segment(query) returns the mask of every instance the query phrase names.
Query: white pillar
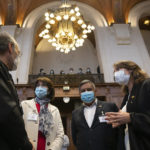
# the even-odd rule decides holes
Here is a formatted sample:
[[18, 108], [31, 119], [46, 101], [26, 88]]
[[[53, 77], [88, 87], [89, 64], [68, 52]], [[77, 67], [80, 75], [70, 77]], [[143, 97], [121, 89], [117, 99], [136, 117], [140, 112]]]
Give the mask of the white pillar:
[[150, 74], [150, 68], [149, 70], [150, 62], [150, 58], [144, 42], [141, 34], [138, 28], [133, 28], [128, 26], [130, 25], [117, 24], [117, 25], [109, 27], [99, 27], [96, 32], [96, 41], [98, 58], [100, 58], [102, 63], [105, 82], [113, 82], [113, 64], [118, 61], [123, 60], [130, 60], [135, 62], [136, 63], [143, 69], [148, 73]]
[[23, 27], [22, 32], [19, 38], [20, 38], [19, 43], [20, 43], [20, 47], [22, 52], [22, 54], [19, 65], [18, 66], [17, 79], [18, 77], [19, 83], [20, 84], [27, 84], [28, 82], [28, 76], [30, 73], [30, 65], [32, 65], [32, 54], [34, 53], [33, 49], [34, 41], [34, 30], [31, 28], [26, 28], [24, 29]]

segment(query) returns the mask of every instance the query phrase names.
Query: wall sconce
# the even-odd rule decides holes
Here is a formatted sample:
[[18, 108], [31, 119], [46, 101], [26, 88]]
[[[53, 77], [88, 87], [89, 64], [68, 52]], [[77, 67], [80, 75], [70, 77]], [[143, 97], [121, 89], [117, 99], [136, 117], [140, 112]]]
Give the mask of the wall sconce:
[[67, 91], [66, 92], [70, 90], [70, 86], [67, 84], [69, 84], [68, 80], [65, 80], [64, 83], [65, 85], [63, 87], [63, 91]]
[[64, 104], [65, 103], [69, 103], [70, 101], [70, 97], [63, 97]]
[[70, 86], [66, 85], [67, 86], [63, 86], [63, 91], [69, 91], [70, 90]]

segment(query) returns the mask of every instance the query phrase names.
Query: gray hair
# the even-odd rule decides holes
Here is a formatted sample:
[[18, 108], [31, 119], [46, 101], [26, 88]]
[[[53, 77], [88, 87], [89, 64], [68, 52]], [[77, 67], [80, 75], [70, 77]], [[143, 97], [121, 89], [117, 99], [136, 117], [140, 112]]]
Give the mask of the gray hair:
[[18, 45], [16, 41], [11, 35], [6, 32], [0, 32], [0, 54], [4, 54], [8, 49], [8, 45], [11, 44], [12, 44], [13, 47], [18, 47]]
[[79, 92], [81, 88], [81, 86], [82, 86], [87, 83], [89, 83], [93, 86], [94, 90], [96, 89], [95, 85], [92, 81], [88, 80], [85, 80], [81, 81], [81, 82], [79, 86]]

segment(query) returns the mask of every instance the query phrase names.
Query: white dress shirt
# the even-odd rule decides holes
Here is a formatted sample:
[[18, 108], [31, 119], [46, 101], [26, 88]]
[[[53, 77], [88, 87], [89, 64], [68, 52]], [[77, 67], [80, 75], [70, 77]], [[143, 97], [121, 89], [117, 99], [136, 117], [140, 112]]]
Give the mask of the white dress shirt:
[[86, 104], [84, 110], [84, 115], [87, 123], [89, 127], [90, 128], [91, 128], [95, 114], [96, 109], [97, 99], [96, 99], [94, 103], [90, 106], [86, 106]]
[[[129, 136], [128, 128], [128, 124], [126, 124], [125, 133], [124, 144], [125, 142], [125, 148], [126, 150], [130, 150]], [[122, 109], [123, 112], [127, 112], [127, 102], [124, 107]]]

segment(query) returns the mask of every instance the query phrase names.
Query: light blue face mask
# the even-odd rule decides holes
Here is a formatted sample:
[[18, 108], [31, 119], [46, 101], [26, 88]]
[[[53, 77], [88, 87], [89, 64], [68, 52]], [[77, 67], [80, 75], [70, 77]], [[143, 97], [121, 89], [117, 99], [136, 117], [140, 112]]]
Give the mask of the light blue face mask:
[[35, 92], [36, 96], [40, 99], [42, 99], [46, 97], [47, 95], [47, 88], [40, 86], [38, 87], [36, 87]]
[[129, 81], [130, 77], [130, 74], [125, 74], [124, 70], [121, 70], [117, 71], [114, 73], [115, 81], [116, 82], [122, 85], [127, 85]]
[[86, 103], [90, 103], [95, 99], [94, 92], [92, 91], [84, 91], [86, 92], [82, 92], [81, 95], [81, 100]]

